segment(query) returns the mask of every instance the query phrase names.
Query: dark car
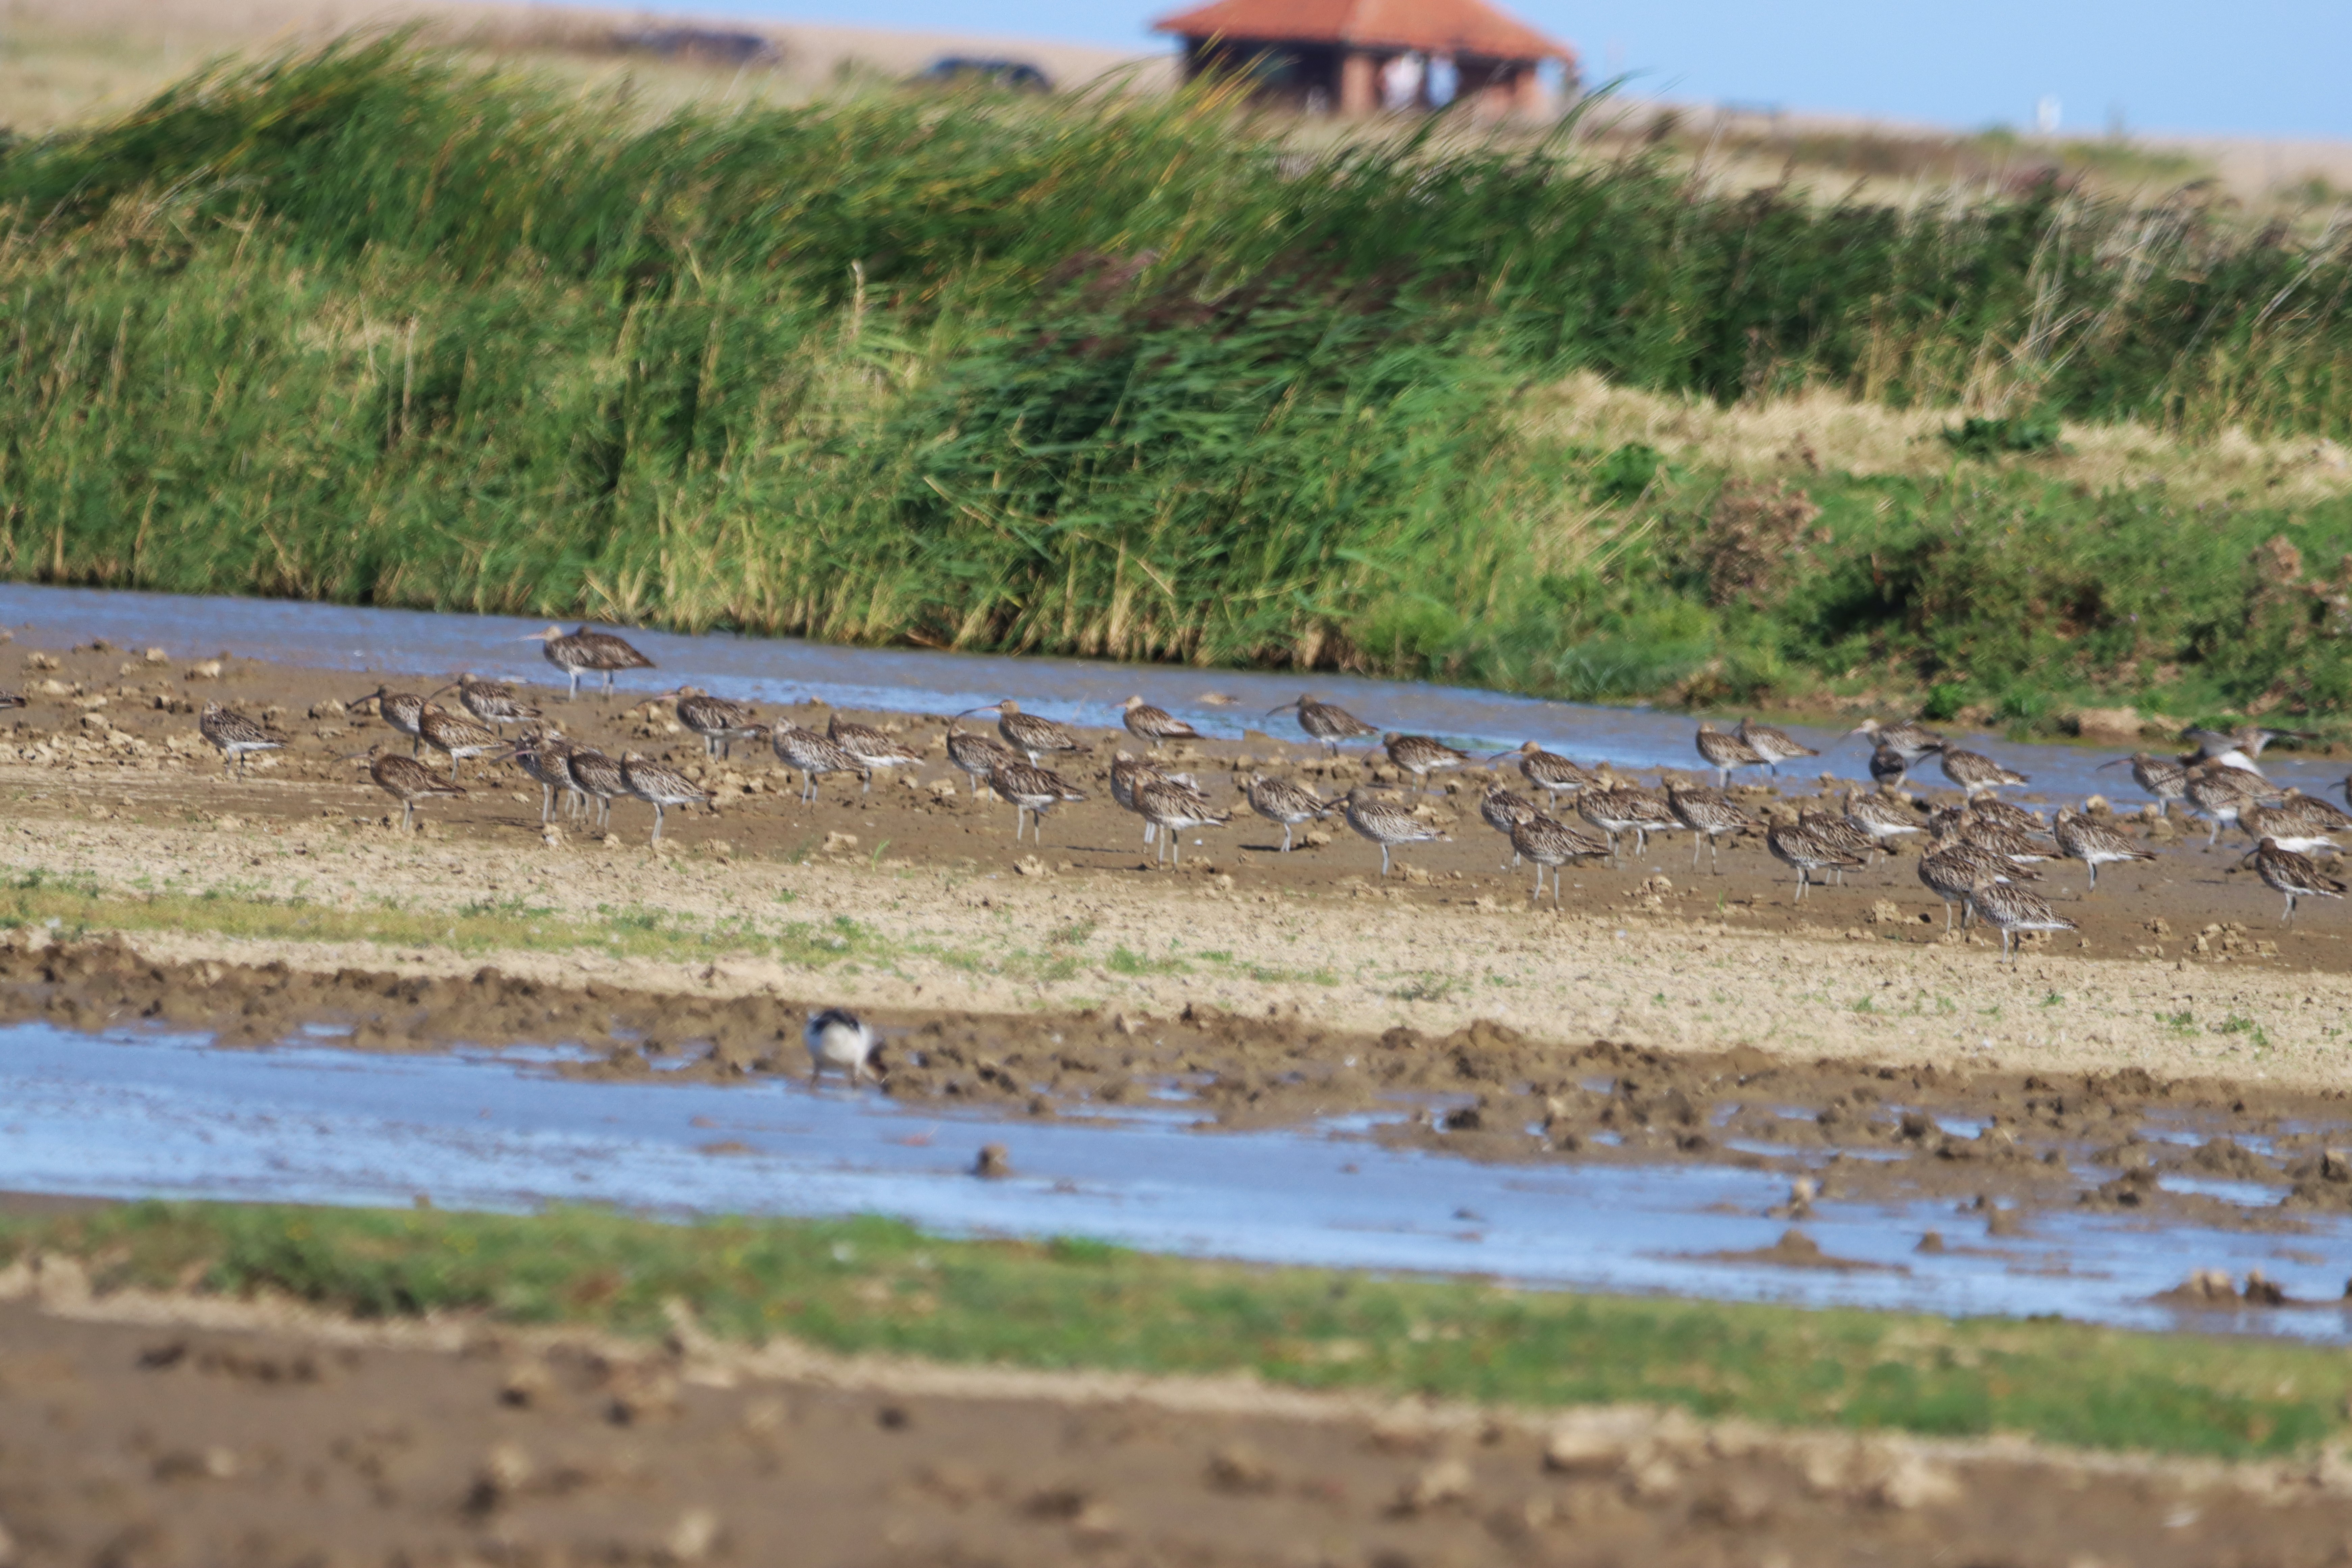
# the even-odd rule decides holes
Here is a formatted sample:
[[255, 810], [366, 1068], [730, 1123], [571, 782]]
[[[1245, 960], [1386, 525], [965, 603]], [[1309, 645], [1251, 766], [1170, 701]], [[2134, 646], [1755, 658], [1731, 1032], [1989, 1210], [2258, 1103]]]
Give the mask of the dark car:
[[940, 58], [913, 79], [917, 83], [933, 85], [982, 84], [1022, 92], [1049, 92], [1054, 89], [1050, 77], [1034, 64], [1018, 59], [950, 56]]

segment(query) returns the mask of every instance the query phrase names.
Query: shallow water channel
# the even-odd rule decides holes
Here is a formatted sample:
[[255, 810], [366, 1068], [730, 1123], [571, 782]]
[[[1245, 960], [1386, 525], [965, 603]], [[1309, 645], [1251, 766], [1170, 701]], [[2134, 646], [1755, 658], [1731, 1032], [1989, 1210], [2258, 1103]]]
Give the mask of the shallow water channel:
[[[1070, 659], [834, 646], [799, 640], [628, 631], [658, 668], [621, 674], [616, 687], [642, 697], [689, 683], [725, 698], [776, 703], [819, 697], [839, 708], [947, 714], [1012, 695], [1028, 710], [1068, 722], [1117, 729], [1121, 700], [1134, 693], [1194, 723], [1204, 735], [1237, 739], [1247, 726], [1303, 742], [1288, 718], [1264, 712], [1308, 689], [1380, 725], [1496, 751], [1531, 739], [1583, 762], [1610, 761], [1622, 769], [1698, 768], [1687, 714], [1552, 701], [1474, 689], [1313, 673], [1257, 673]], [[499, 616], [0, 584], [0, 622], [31, 640], [70, 645], [100, 637], [125, 647], [161, 647], [178, 659], [227, 654], [299, 666], [366, 671], [478, 674], [562, 685], [562, 679], [521, 637], [545, 623]], [[2140, 799], [2126, 769], [2095, 770], [2123, 750], [2016, 742], [1953, 731], [1955, 738], [2028, 774], [2037, 794], [2054, 799], [2100, 793], [2121, 803]], [[1789, 725], [1789, 732], [1824, 753], [1810, 769], [1867, 783], [1868, 747], [1839, 731]], [[2263, 763], [2270, 776], [2314, 794], [2332, 793], [2344, 765], [2273, 755]], [[1923, 787], [1941, 787], [1931, 763], [1918, 776]], [[1227, 705], [1202, 701], [1210, 694], [1237, 699]]]
[[[1253, 1261], [1492, 1278], [1541, 1287], [1980, 1314], [2042, 1314], [2138, 1328], [2193, 1328], [2352, 1341], [2352, 1311], [2336, 1303], [2352, 1260], [2352, 1221], [2319, 1217], [2295, 1235], [2168, 1226], [2111, 1215], [2037, 1215], [2030, 1236], [1992, 1238], [1948, 1201], [1822, 1204], [1801, 1227], [1841, 1268], [1801, 1268], [1706, 1257], [1769, 1247], [1790, 1225], [1765, 1212], [1788, 1198], [1788, 1177], [1728, 1166], [1486, 1163], [1372, 1142], [1367, 1119], [1287, 1131], [1201, 1132], [1181, 1101], [1102, 1121], [988, 1116], [905, 1107], [870, 1090], [762, 1079], [748, 1088], [658, 1080], [584, 1081], [557, 1075], [548, 1050], [387, 1056], [302, 1042], [262, 1051], [222, 1051], [197, 1036], [120, 1031], [92, 1036], [31, 1023], [0, 1029], [0, 1189], [44, 1193], [405, 1206], [422, 1193], [442, 1207], [524, 1212], [551, 1202], [596, 1202], [661, 1215], [885, 1214], [947, 1235], [1087, 1236], [1141, 1249]], [[2315, 1307], [2189, 1313], [2152, 1301], [2195, 1267], [2263, 1271]], [[992, 1181], [970, 1174], [979, 1147], [1003, 1142], [1014, 1173]], [[1918, 1253], [1926, 1231], [1940, 1230], [1950, 1250]]]

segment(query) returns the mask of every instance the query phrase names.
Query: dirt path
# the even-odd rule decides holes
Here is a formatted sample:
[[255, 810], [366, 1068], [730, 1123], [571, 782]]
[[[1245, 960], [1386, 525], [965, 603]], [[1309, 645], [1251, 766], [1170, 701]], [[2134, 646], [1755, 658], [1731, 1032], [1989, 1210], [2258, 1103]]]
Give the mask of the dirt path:
[[[1463, 795], [1438, 806], [1454, 840], [1401, 852], [1412, 876], [1379, 884], [1377, 851], [1349, 833], [1288, 856], [1255, 817], [1201, 833], [1181, 876], [1150, 871], [1137, 819], [1116, 811], [1099, 781], [1111, 744], [1066, 768], [1095, 797], [1048, 819], [1045, 850], [1013, 843], [1008, 808], [972, 800], [940, 761], [865, 796], [835, 779], [814, 807], [799, 805], [766, 758], [709, 764], [719, 815], [677, 821], [660, 854], [644, 843], [646, 808], [622, 804], [613, 838], [539, 830], [537, 789], [512, 774], [428, 807], [424, 837], [383, 826], [384, 800], [335, 754], [393, 738], [379, 721], [332, 708], [374, 680], [234, 661], [214, 680], [106, 649], [65, 651], [0, 750], [0, 795], [12, 824], [0, 861], [14, 879], [176, 899], [178, 930], [140, 931], [142, 947], [169, 958], [279, 957], [301, 968], [385, 963], [385, 945], [300, 940], [299, 913], [401, 915], [417, 937], [388, 956], [420, 973], [469, 973], [485, 960], [431, 941], [444, 916], [499, 923], [514, 940], [489, 958], [510, 974], [987, 1013], [1051, 1010], [1172, 1017], [1192, 1005], [1373, 1035], [1398, 1025], [1441, 1036], [1485, 1018], [1542, 1039], [2095, 1072], [2136, 1066], [2167, 1078], [2221, 1076], [2319, 1088], [2341, 1085], [2352, 923], [2331, 903], [2279, 930], [2273, 896], [2221, 853], [2157, 838], [2160, 859], [2112, 870], [2096, 900], [2083, 901], [2072, 865], [2053, 871], [2060, 908], [2084, 924], [2006, 969], [1981, 942], [1943, 938], [1941, 908], [1898, 859], [1794, 907], [1783, 870], [1750, 844], [1727, 850], [1724, 876], [1691, 875], [1677, 844], [1627, 869], [1573, 869], [1563, 911], [1528, 906], [1527, 873], [1499, 870], [1502, 845]], [[276, 720], [297, 742], [245, 782], [224, 781], [187, 709], [213, 695]], [[699, 744], [655, 714], [583, 702], [562, 715], [583, 739], [666, 753], [698, 768]], [[1234, 776], [1304, 758], [1304, 750], [1255, 740], [1202, 747], [1192, 763], [1213, 795], [1231, 800]], [[248, 900], [300, 901], [266, 941], [231, 936]], [[934, 755], [941, 725], [912, 715], [878, 715]], [[626, 957], [649, 922], [679, 935], [658, 957]], [[590, 937], [533, 952], [532, 927], [566, 923]]]
[[2339, 1459], [2238, 1466], [2072, 1453], [2028, 1444], [1788, 1433], [1643, 1409], [1597, 1409], [1554, 1416], [1273, 1390], [1251, 1382], [1026, 1373], [824, 1356], [782, 1342], [750, 1351], [709, 1343], [682, 1317], [667, 1348], [448, 1322], [358, 1324], [278, 1303], [90, 1293], [78, 1268], [55, 1263], [0, 1272], [0, 1555], [17, 1568], [99, 1563], [1143, 1563], [1829, 1564], [1932, 1560], [2023, 1564], [2333, 1563], [2352, 1525], [2352, 1489]]

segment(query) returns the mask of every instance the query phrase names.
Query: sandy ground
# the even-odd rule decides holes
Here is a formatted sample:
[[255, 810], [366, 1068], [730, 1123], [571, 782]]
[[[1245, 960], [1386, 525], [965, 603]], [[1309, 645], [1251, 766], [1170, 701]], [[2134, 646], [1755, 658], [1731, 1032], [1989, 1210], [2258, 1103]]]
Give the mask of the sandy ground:
[[930, 1563], [1465, 1564], [1479, 1563], [1808, 1565], [1926, 1561], [2033, 1565], [2339, 1563], [2352, 1527], [2352, 1479], [2338, 1458], [2240, 1466], [2063, 1453], [2024, 1444], [1791, 1434], [1643, 1409], [1597, 1409], [1557, 1416], [1272, 1390], [1255, 1383], [1019, 1372], [828, 1357], [782, 1342], [752, 1351], [709, 1343], [682, 1313], [664, 1347], [457, 1322], [357, 1324], [284, 1304], [90, 1292], [78, 1267], [51, 1260], [0, 1272], [0, 1557], [17, 1568], [89, 1563]]
[[[397, 737], [374, 720], [325, 707], [376, 681], [230, 659], [215, 679], [108, 650], [17, 650], [33, 703], [0, 738], [0, 796], [11, 824], [0, 861], [12, 877], [68, 878], [112, 892], [219, 893], [427, 916], [502, 908], [588, 926], [654, 916], [692, 931], [736, 921], [687, 963], [612, 957], [589, 949], [493, 955], [508, 973], [573, 983], [597, 978], [720, 994], [814, 992], [825, 1002], [992, 1013], [1087, 1010], [1168, 1018], [1193, 1005], [1374, 1035], [1398, 1025], [1438, 1036], [1488, 1019], [1538, 1039], [2082, 1072], [2139, 1067], [2166, 1079], [2221, 1076], [2326, 1089], [2342, 1086], [2351, 924], [2341, 903], [2320, 905], [2281, 930], [2275, 899], [2222, 851], [2158, 838], [2158, 860], [2112, 869], [2094, 900], [2071, 864], [2051, 873], [2058, 907], [2084, 926], [2005, 967], [1979, 939], [1946, 936], [1941, 906], [1899, 859], [1795, 905], [1786, 871], [1751, 844], [1727, 849], [1722, 876], [1689, 872], [1686, 845], [1671, 841], [1637, 866], [1572, 869], [1564, 909], [1530, 906], [1528, 872], [1502, 869], [1504, 846], [1464, 795], [1432, 803], [1453, 840], [1400, 851], [1402, 873], [1381, 883], [1377, 851], [1339, 825], [1330, 842], [1283, 856], [1268, 825], [1250, 816], [1195, 835], [1181, 875], [1153, 870], [1136, 820], [1111, 805], [1101, 782], [1111, 742], [1066, 768], [1093, 796], [1048, 818], [1044, 849], [1013, 841], [1010, 808], [973, 799], [939, 758], [940, 722], [879, 714], [935, 761], [865, 797], [837, 776], [805, 807], [765, 756], [701, 766], [699, 742], [662, 716], [586, 700], [559, 715], [576, 737], [674, 756], [706, 773], [719, 811], [673, 824], [660, 852], [646, 844], [648, 808], [619, 805], [613, 837], [540, 829], [538, 789], [511, 773], [427, 807], [425, 835], [388, 828], [383, 800], [339, 753]], [[286, 725], [296, 743], [242, 782], [224, 779], [188, 709], [215, 696]], [[470, 973], [483, 960], [438, 950], [273, 942], [265, 954], [312, 970], [390, 959], [417, 973]], [[1228, 767], [1290, 767], [1307, 749], [1255, 739], [1204, 746], [1192, 764], [1215, 796], [1234, 799]], [[255, 957], [257, 948], [197, 925], [137, 939], [159, 957]], [[1349, 781], [1308, 773], [1327, 792]]]

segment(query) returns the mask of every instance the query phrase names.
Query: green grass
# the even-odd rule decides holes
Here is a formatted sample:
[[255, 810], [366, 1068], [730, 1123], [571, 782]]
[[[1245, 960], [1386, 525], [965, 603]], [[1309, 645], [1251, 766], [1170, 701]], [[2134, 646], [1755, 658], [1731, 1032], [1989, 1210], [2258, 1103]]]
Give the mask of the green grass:
[[[515, 76], [482, 76], [396, 40], [213, 72], [116, 122], [25, 142], [0, 156], [0, 571], [17, 578], [612, 619], [863, 641], [1396, 672], [1570, 697], [1733, 704], [1866, 691], [2033, 730], [2074, 700], [2133, 701], [2181, 716], [2333, 713], [2352, 691], [2352, 501], [2173, 500], [2160, 485], [2082, 494], [2036, 471], [2054, 419], [2136, 418], [2198, 438], [2226, 429], [2352, 435], [2352, 260], [2188, 205], [2145, 211], [2058, 187], [1896, 207], [1707, 189], [1643, 156], [1601, 163], [1548, 147], [1364, 140], [1304, 153], [1212, 93], [1031, 102], [893, 95], [662, 118]], [[1952, 405], [1961, 447], [1940, 475], [1808, 478], [1810, 525], [1757, 521], [1725, 476], [1528, 429], [1528, 391], [1582, 370], [1633, 386], [1730, 399], [1821, 386], [1900, 406]]]
[[55, 1216], [0, 1220], [0, 1259], [37, 1248], [89, 1258], [101, 1288], [198, 1281], [209, 1292], [274, 1290], [364, 1316], [476, 1311], [507, 1323], [572, 1323], [646, 1336], [665, 1330], [664, 1303], [682, 1300], [714, 1335], [744, 1342], [783, 1333], [824, 1348], [1044, 1367], [1210, 1374], [1251, 1372], [1281, 1384], [1497, 1401], [1535, 1407], [1611, 1401], [1656, 1401], [1704, 1415], [1958, 1436], [2011, 1431], [2061, 1443], [2233, 1458], [2305, 1452], [2341, 1433], [2352, 1375], [2340, 1351], [2266, 1340], [2142, 1335], [2044, 1321], [1953, 1321], [1910, 1315], [1609, 1298], [1167, 1259], [1074, 1239], [1038, 1245], [940, 1240], [890, 1221], [719, 1221], [680, 1226], [572, 1208], [532, 1217], [147, 1203]]

